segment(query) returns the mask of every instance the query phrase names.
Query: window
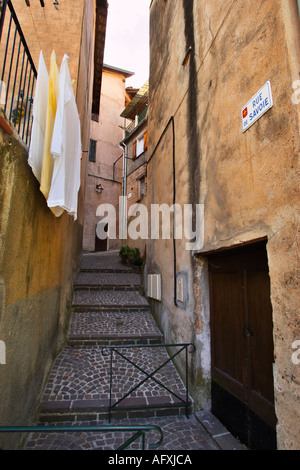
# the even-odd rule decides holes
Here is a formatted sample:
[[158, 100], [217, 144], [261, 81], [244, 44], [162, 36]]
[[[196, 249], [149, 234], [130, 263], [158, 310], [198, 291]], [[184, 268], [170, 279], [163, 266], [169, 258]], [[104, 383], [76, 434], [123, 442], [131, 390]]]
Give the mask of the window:
[[96, 141], [92, 139], [90, 139], [90, 143], [89, 156], [89, 161], [94, 162], [96, 162]]
[[137, 158], [140, 155], [147, 149], [148, 145], [148, 131], [146, 130], [143, 134], [138, 137], [133, 143], [133, 151], [132, 156], [133, 158]]
[[136, 152], [136, 156], [138, 156], [142, 154], [144, 150], [144, 141], [143, 136], [137, 139]]
[[139, 200], [145, 195], [146, 195], [147, 184], [146, 183], [146, 179], [147, 178], [143, 177], [138, 180], [138, 200]]
[[91, 118], [93, 121], [98, 122], [99, 122], [99, 114], [93, 113], [92, 112]]
[[140, 181], [140, 195], [142, 196], [146, 194], [146, 181], [144, 176]]

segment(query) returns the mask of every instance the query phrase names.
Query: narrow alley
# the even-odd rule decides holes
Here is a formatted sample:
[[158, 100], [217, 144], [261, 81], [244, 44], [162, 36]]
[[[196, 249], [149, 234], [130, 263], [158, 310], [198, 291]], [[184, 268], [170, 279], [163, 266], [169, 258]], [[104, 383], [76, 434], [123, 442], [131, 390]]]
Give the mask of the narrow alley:
[[[300, 0], [81, 0], [46, 2], [42, 0], [0, 0], [0, 450], [26, 450], [27, 459], [37, 450], [107, 450], [106, 455], [125, 449], [184, 453], [207, 450], [300, 450], [299, 183], [300, 126]], [[250, 454], [235, 452], [237, 459]]]
[[[172, 363], [167, 363], [155, 376], [155, 380], [145, 376], [161, 366], [169, 357], [163, 343], [163, 336], [155, 324], [147, 300], [143, 295], [141, 273], [134, 268], [121, 263], [118, 251], [83, 255], [81, 267], [74, 286], [73, 314], [67, 343], [57, 358], [50, 373], [39, 410], [40, 426], [143, 426], [152, 425], [159, 426], [163, 433], [163, 441], [158, 450], [201, 450], [244, 449], [209, 412], [192, 412], [189, 417], [185, 417], [185, 407], [172, 393], [184, 396], [185, 388]], [[25, 449], [32, 450], [115, 450], [133, 433], [132, 432], [76, 432], [72, 433], [52, 432], [34, 433], [28, 436]], [[110, 361], [109, 348], [113, 345], [120, 348], [122, 355], [113, 358], [112, 405], [140, 382], [143, 383], [114, 409], [109, 423]], [[157, 432], [151, 431], [146, 437], [146, 446], [157, 441]], [[140, 439], [128, 448], [140, 449]], [[124, 359], [125, 354], [131, 362]]]

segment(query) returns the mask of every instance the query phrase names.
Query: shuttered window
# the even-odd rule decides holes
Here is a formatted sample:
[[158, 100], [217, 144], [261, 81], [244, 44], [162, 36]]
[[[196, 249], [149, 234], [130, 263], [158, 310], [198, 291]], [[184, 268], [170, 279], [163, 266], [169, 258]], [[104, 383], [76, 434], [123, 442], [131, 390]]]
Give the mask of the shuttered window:
[[146, 150], [148, 146], [148, 133], [147, 129], [144, 133], [144, 150]]
[[148, 131], [146, 130], [143, 134], [138, 137], [133, 143], [132, 153], [132, 157], [133, 159], [138, 157], [140, 155], [147, 149], [148, 145]]
[[133, 143], [132, 158], [135, 158], [136, 156], [136, 148], [137, 142], [136, 139]]
[[96, 162], [96, 141], [92, 139], [90, 139], [90, 143], [89, 156], [89, 161], [94, 162]]

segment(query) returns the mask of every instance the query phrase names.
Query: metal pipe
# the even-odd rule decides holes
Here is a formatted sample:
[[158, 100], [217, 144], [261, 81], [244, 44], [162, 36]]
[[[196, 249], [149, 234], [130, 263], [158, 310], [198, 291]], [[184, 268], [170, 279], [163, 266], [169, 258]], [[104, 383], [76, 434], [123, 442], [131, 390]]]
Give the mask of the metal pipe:
[[127, 146], [124, 142], [118, 143], [119, 147], [123, 150], [123, 166], [122, 187], [122, 197], [123, 195], [122, 202], [121, 224], [121, 247], [123, 247], [123, 243], [125, 231], [126, 222], [127, 204], [127, 151], [128, 147]]
[[123, 157], [123, 152], [122, 155], [119, 157], [118, 158], [113, 164], [113, 180], [115, 180], [115, 166], [118, 161]]

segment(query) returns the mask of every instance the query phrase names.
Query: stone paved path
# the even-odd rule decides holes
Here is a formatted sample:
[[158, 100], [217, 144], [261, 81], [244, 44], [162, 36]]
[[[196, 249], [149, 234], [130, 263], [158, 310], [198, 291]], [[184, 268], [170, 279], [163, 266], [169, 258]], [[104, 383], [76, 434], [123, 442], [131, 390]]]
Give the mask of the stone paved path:
[[[147, 300], [142, 294], [142, 287], [140, 274], [121, 262], [117, 252], [83, 255], [81, 268], [74, 285], [73, 315], [70, 327], [68, 343], [57, 358], [52, 368], [40, 405], [40, 423], [53, 426], [100, 426], [107, 424], [109, 399], [114, 404], [128, 393], [112, 413], [112, 425], [131, 425], [154, 424], [160, 426], [165, 436], [160, 450], [213, 450], [223, 448], [239, 448], [238, 444], [210, 413], [194, 413], [187, 418], [182, 401], [186, 396], [185, 387], [162, 344], [163, 336], [154, 321]], [[29, 435], [25, 448], [34, 450], [91, 449], [115, 450], [128, 437], [127, 433], [106, 433], [84, 432], [52, 433], [36, 433]], [[146, 378], [156, 369], [168, 361], [155, 375], [155, 381]], [[152, 430], [147, 436], [148, 441], [156, 440]], [[137, 449], [140, 443], [132, 443], [130, 449]], [[112, 353], [112, 345], [119, 347]], [[133, 345], [148, 345], [142, 348]], [[161, 384], [167, 385], [167, 391]]]

